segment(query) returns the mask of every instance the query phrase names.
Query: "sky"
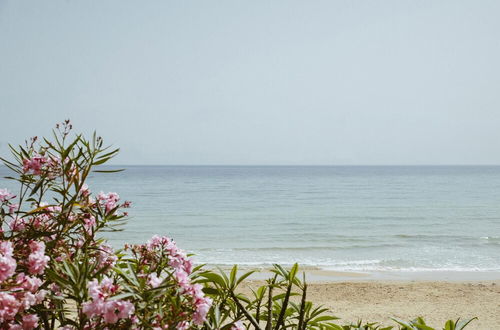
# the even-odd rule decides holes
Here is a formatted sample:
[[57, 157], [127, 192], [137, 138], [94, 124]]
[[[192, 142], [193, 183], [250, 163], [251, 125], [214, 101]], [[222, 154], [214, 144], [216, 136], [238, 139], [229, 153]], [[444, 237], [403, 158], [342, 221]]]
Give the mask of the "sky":
[[50, 1], [0, 0], [0, 156], [8, 154], [7, 143], [21, 144], [27, 137], [48, 135], [55, 124], [69, 117], [77, 131], [89, 134], [95, 130], [110, 144], [122, 148], [115, 164], [270, 165], [347, 165], [500, 164], [500, 1], [416, 0], [241, 1], [237, 0], [205, 1], [54, 0]]

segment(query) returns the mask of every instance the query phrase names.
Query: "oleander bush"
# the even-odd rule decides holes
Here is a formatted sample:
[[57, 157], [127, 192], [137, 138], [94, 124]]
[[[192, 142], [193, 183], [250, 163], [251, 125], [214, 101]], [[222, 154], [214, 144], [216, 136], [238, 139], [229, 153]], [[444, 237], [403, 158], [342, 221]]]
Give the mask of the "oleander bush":
[[201, 284], [194, 283], [191, 278], [197, 272], [188, 256], [171, 239], [164, 237], [153, 237], [147, 244], [124, 247], [121, 251], [114, 251], [102, 237], [105, 231], [119, 230], [128, 213], [124, 212], [131, 202], [121, 202], [118, 193], [105, 193], [93, 194], [85, 182], [92, 171], [99, 172], [95, 167], [105, 163], [119, 151], [103, 147], [103, 140], [95, 135], [89, 140], [80, 135], [71, 135], [71, 123], [66, 121], [54, 129], [53, 140], [32, 138], [25, 146], [11, 147], [13, 160], [1, 159], [16, 175], [8, 178], [18, 182], [19, 190], [17, 196], [5, 190], [0, 190], [0, 218], [2, 229], [0, 233], [0, 328], [5, 329], [32, 329], [38, 327], [46, 329], [91, 329], [170, 328], [185, 329], [203, 325], [207, 313], [211, 306], [211, 299], [204, 295]]
[[[80, 134], [73, 134], [71, 122], [66, 121], [56, 126], [51, 139], [31, 138], [24, 146], [11, 147], [12, 159], [0, 158], [13, 173], [8, 179], [16, 181], [20, 189], [14, 193], [0, 188], [0, 329], [200, 329], [337, 329], [392, 329], [367, 323], [338, 326], [332, 312], [307, 300], [307, 286], [305, 279], [299, 280], [297, 264], [287, 270], [276, 264], [272, 271], [274, 275], [248, 297], [239, 292], [238, 287], [252, 272], [239, 276], [236, 265], [229, 273], [208, 270], [201, 266], [194, 266], [189, 256], [170, 238], [154, 236], [146, 244], [124, 246], [121, 250], [114, 250], [104, 239], [106, 232], [120, 230], [127, 217], [128, 201], [122, 201], [117, 193], [93, 193], [86, 183], [88, 176], [95, 172], [117, 172], [112, 170], [103, 170], [99, 167], [115, 156], [119, 150], [105, 147], [102, 139], [94, 134], [89, 140]], [[398, 329], [432, 330], [421, 318], [407, 323], [395, 319]], [[447, 321], [444, 330], [461, 330], [472, 320], [460, 321]]]

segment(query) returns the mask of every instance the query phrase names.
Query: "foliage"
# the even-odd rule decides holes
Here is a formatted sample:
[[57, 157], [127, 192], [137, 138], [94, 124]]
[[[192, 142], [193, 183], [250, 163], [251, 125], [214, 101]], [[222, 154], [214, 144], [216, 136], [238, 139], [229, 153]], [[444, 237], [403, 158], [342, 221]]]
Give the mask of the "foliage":
[[[245, 323], [257, 329], [280, 329], [284, 328], [303, 329], [330, 329], [333, 325], [330, 321], [338, 319], [325, 313], [329, 310], [320, 306], [314, 307], [310, 301], [306, 301], [307, 287], [305, 280], [301, 281], [297, 278], [298, 267], [296, 263], [290, 270], [286, 270], [279, 265], [275, 265], [272, 271], [274, 275], [266, 284], [253, 291], [253, 297], [249, 297], [237, 292], [237, 288], [253, 271], [248, 272], [237, 278], [237, 266], [234, 266], [228, 277], [222, 270], [218, 273], [212, 272], [204, 272], [200, 274], [202, 279], [197, 281], [208, 285], [205, 291], [214, 301], [214, 308], [209, 314], [209, 322], [214, 329], [231, 327], [242, 328]], [[299, 302], [290, 301], [293, 296], [301, 297]], [[297, 288], [299, 292], [292, 290]]]
[[[274, 265], [272, 278], [268, 279], [265, 284], [252, 291], [252, 297], [248, 297], [239, 292], [238, 288], [254, 271], [245, 272], [238, 278], [238, 269], [235, 265], [228, 274], [221, 270], [217, 272], [207, 271], [201, 273], [198, 282], [205, 284], [205, 293], [213, 299], [213, 307], [207, 316], [206, 329], [237, 329], [249, 329], [276, 330], [280, 329], [343, 330], [389, 330], [393, 329], [408, 330], [438, 330], [427, 325], [421, 317], [408, 322], [393, 319], [397, 324], [397, 329], [393, 326], [385, 326], [375, 323], [366, 323], [359, 321], [354, 324], [340, 325], [334, 322], [339, 319], [332, 315], [330, 310], [321, 306], [315, 306], [312, 302], [307, 300], [307, 286], [304, 273], [302, 281], [298, 277], [298, 266], [296, 263], [289, 271], [278, 265]], [[466, 320], [448, 320], [442, 330], [462, 330], [476, 318]]]

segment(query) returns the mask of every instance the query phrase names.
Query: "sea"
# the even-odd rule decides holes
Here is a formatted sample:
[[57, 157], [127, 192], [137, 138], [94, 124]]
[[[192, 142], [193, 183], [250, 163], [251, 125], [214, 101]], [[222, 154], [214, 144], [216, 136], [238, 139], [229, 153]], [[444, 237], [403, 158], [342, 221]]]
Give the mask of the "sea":
[[[484, 272], [500, 272], [500, 166], [119, 166], [106, 169], [124, 168], [123, 172], [111, 174], [93, 174], [88, 182], [92, 192], [117, 192], [123, 200], [132, 201], [129, 220], [121, 232], [107, 233], [110, 243], [117, 249], [125, 244], [144, 243], [154, 235], [163, 235], [173, 238], [182, 249], [194, 254], [196, 262], [223, 266], [238, 264], [242, 266], [267, 267], [275, 263], [290, 265], [296, 262], [303, 266], [335, 271], [372, 272], [382, 271], [413, 272], [455, 271]], [[11, 181], [0, 178], [0, 188], [7, 187], [16, 190]], [[6, 168], [0, 168], [2, 177], [8, 173]]]

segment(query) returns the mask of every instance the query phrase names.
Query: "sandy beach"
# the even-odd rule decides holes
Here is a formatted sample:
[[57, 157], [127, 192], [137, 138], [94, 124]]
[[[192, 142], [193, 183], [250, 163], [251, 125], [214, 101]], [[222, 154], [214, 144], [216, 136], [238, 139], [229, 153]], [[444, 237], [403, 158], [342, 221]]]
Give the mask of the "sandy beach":
[[[460, 274], [457, 279], [441, 280], [445, 275], [437, 276], [438, 280], [429, 280], [431, 274], [426, 277], [421, 274], [419, 279], [389, 280], [370, 275], [354, 273], [340, 273], [315, 270], [309, 270], [309, 291], [308, 299], [318, 304], [322, 304], [331, 309], [334, 315], [341, 318], [340, 323], [354, 322], [360, 319], [372, 322], [379, 322], [385, 325], [395, 325], [390, 316], [408, 321], [422, 315], [429, 325], [441, 329], [447, 319], [479, 317], [479, 319], [470, 324], [467, 329], [474, 330], [491, 330], [500, 328], [500, 280], [463, 280], [471, 274]], [[245, 293], [250, 294], [250, 288], [264, 284], [261, 280], [255, 279], [244, 283], [241, 289]]]

